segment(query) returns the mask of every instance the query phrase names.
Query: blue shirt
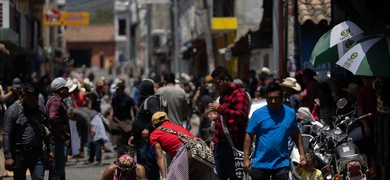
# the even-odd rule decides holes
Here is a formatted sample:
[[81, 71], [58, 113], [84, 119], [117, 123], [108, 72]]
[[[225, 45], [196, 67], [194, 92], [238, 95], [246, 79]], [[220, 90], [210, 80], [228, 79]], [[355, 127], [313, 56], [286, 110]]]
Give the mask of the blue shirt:
[[274, 111], [265, 106], [255, 111], [251, 117], [247, 129], [248, 133], [256, 135], [255, 144], [255, 150], [254, 154], [252, 158], [252, 168], [272, 169], [276, 169], [284, 167], [289, 167], [290, 159], [289, 161], [290, 154], [288, 150], [288, 140], [291, 135], [292, 130], [298, 130], [298, 126], [296, 120], [296, 116], [294, 110], [285, 105], [278, 111]]

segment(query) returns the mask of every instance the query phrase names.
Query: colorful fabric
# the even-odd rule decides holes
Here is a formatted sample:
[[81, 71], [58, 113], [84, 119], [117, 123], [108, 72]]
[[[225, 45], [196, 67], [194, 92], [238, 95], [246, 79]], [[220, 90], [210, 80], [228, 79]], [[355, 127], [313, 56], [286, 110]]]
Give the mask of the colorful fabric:
[[[244, 140], [246, 131], [246, 127], [248, 122], [249, 106], [249, 100], [247, 95], [243, 88], [238, 84], [234, 84], [230, 90], [230, 92], [220, 98], [220, 105], [217, 110], [217, 111], [224, 119], [228, 128], [230, 135], [232, 139], [233, 143], [242, 143]], [[215, 122], [215, 133], [212, 140], [216, 143], [228, 143], [222, 128], [222, 125], [220, 121]]]
[[46, 105], [46, 111], [48, 114], [49, 121], [51, 129], [50, 128], [52, 136], [56, 139], [65, 141], [65, 145], [69, 145], [70, 141], [70, 128], [68, 119], [67, 108], [59, 95], [55, 93], [53, 93], [53, 94], [49, 99]]
[[125, 154], [116, 159], [118, 160], [116, 160], [114, 163], [116, 168], [114, 174], [114, 180], [119, 180], [124, 179], [128, 180], [132, 179], [136, 179], [136, 172], [135, 174], [136, 164], [137, 164], [132, 157], [126, 154]]
[[177, 150], [177, 152], [172, 161], [168, 169], [167, 179], [175, 179], [179, 180], [189, 179], [189, 171], [188, 152], [184, 144], [181, 144]]
[[[178, 147], [182, 144], [182, 142], [178, 137], [177, 135], [173, 134], [157, 129], [150, 134], [150, 143], [153, 148], [158, 142], [161, 145], [162, 149], [166, 152], [172, 157], [176, 155]], [[169, 121], [166, 121], [161, 124], [162, 128], [163, 127], [171, 129], [189, 136], [191, 137], [195, 137], [195, 136], [181, 126], [173, 123]]]

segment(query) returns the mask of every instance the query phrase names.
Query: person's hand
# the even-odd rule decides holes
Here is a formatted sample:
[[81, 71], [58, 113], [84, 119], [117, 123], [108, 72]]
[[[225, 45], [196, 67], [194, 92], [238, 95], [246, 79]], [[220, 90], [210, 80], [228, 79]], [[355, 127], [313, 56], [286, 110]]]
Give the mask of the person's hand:
[[217, 120], [219, 114], [215, 111], [211, 111], [210, 113], [209, 111], [208, 117], [209, 119], [214, 121]]
[[209, 103], [208, 106], [210, 111], [217, 111], [217, 110], [220, 105], [220, 104], [216, 102], [211, 102], [213, 103]]
[[5, 165], [5, 169], [9, 171], [13, 171], [14, 167], [14, 161], [11, 157], [10, 159], [6, 159], [4, 163]]
[[94, 137], [96, 133], [92, 127], [89, 132], [92, 137]]
[[304, 155], [300, 155], [300, 160], [299, 164], [303, 166], [306, 165], [306, 159]]
[[128, 140], [128, 145], [131, 146], [132, 146], [132, 141], [134, 140], [134, 136], [131, 136]]
[[141, 137], [146, 140], [149, 138], [149, 130], [147, 129], [143, 129], [142, 134], [141, 132]]
[[317, 99], [314, 99], [314, 102], [319, 106], [320, 106], [320, 102], [319, 98], [315, 98]]
[[210, 144], [210, 150], [213, 151], [214, 151], [214, 145], [215, 145], [214, 141], [211, 141]]
[[55, 157], [54, 152], [50, 152], [49, 155], [50, 156], [49, 161], [52, 162], [53, 162]]
[[244, 158], [243, 167], [245, 172], [246, 172], [250, 173], [252, 170], [251, 166], [251, 162], [249, 158]]

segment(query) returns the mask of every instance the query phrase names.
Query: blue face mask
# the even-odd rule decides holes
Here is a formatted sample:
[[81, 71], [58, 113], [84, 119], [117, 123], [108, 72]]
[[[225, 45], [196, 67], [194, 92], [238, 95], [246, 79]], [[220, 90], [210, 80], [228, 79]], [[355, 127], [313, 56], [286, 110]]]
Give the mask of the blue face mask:
[[209, 93], [211, 94], [215, 93], [215, 87], [212, 87], [208, 88]]

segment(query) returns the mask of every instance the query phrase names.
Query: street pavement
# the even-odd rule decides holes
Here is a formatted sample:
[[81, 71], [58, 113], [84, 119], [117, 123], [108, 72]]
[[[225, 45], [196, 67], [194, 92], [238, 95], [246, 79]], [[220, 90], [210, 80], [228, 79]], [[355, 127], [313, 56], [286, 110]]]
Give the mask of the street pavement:
[[[102, 164], [98, 166], [94, 166], [93, 164], [89, 165], [84, 165], [84, 162], [87, 161], [88, 157], [89, 156], [87, 156], [83, 158], [76, 159], [72, 158], [68, 159], [68, 161], [66, 165], [66, 179], [71, 180], [96, 180], [100, 179], [106, 167], [111, 163], [113, 163], [116, 157], [116, 153], [117, 152], [113, 151], [111, 152], [102, 154]], [[8, 172], [9, 177], [4, 177], [5, 180], [8, 179], [13, 179], [13, 175], [12, 172]], [[45, 171], [45, 179], [49, 178], [49, 170]], [[27, 180], [31, 180], [31, 177], [29, 172], [27, 172]], [[111, 150], [112, 149], [112, 145], [108, 142], [108, 146]]]

